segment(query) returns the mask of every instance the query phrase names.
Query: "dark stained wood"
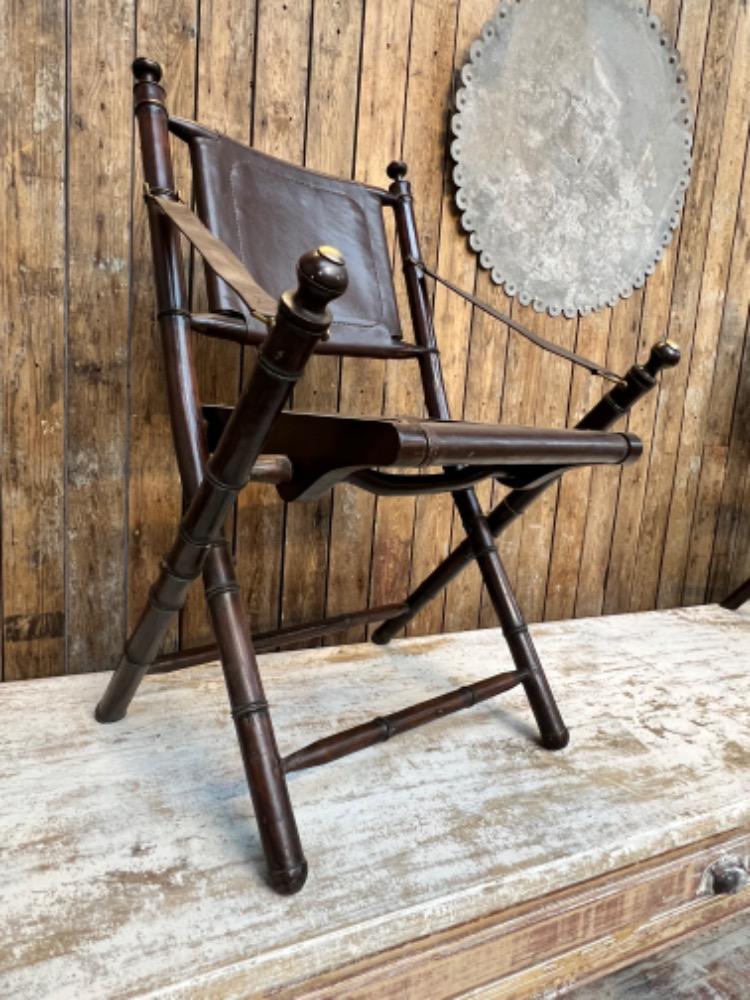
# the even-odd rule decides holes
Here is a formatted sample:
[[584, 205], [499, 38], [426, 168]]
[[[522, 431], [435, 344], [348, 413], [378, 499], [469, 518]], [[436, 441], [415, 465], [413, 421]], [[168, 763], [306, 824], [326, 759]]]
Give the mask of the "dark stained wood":
[[[173, 529], [182, 507], [182, 495], [173, 448], [163, 364], [155, 313], [153, 280], [147, 218], [142, 192], [144, 180], [140, 156], [135, 156], [132, 195], [132, 225], [131, 324], [130, 328], [131, 380], [129, 427], [130, 444], [128, 468], [129, 507], [128, 558], [128, 626], [132, 627], [146, 599], [148, 585], [160, 558], [169, 545]], [[174, 98], [171, 107], [174, 113], [192, 117], [195, 107], [195, 70], [197, 27], [197, 6], [194, 0], [169, 0], [166, 4], [151, 0], [138, 0], [136, 15], [136, 39], [139, 52], [146, 52], [169, 68], [169, 86]], [[177, 188], [190, 191], [190, 172], [185, 150], [176, 149], [174, 163]], [[176, 623], [165, 637], [165, 649], [175, 649], [179, 643]]]
[[[161, 669], [178, 669], [203, 654], [219, 654], [272, 888], [281, 893], [296, 893], [305, 884], [307, 869], [283, 772], [327, 762], [522, 684], [537, 724], [541, 745], [550, 752], [563, 749], [570, 739], [493, 538], [551, 489], [568, 468], [579, 464], [622, 464], [638, 457], [643, 447], [635, 436], [605, 430], [655, 385], [658, 372], [679, 362], [679, 351], [669, 344], [656, 344], [646, 365], [633, 367], [571, 430], [483, 425], [451, 420], [450, 401], [435, 335], [434, 313], [407, 164], [396, 160], [387, 167], [389, 190], [370, 191], [300, 170], [169, 116], [160, 64], [142, 56], [134, 61], [134, 109], [140, 142], [160, 337], [172, 435], [186, 509], [140, 615], [94, 714], [99, 723], [120, 722], [185, 604], [190, 587], [202, 575], [217, 648], [160, 659]], [[516, 668], [317, 742], [281, 762], [252, 643], [251, 631], [230, 557], [224, 526], [237, 498], [254, 478], [274, 482], [284, 500], [317, 499], [343, 478], [384, 496], [449, 491], [467, 538], [400, 607], [379, 609], [386, 617], [372, 638], [384, 644], [413, 619], [470, 559], [477, 563]], [[390, 267], [390, 252], [380, 225], [380, 212], [392, 210], [427, 419], [371, 419], [282, 411], [320, 342], [339, 343], [328, 305], [347, 291], [349, 269], [354, 282], [365, 282]], [[298, 258], [296, 290], [282, 291], [272, 317], [273, 300], [246, 268], [265, 267], [267, 287], [278, 288], [290, 267], [288, 253], [263, 242], [260, 256], [239, 258], [219, 237], [225, 230], [231, 243], [238, 218], [227, 188], [240, 164], [268, 185], [268, 220], [319, 209], [311, 200], [321, 198], [332, 234], [341, 223], [336, 194], [359, 200], [362, 228], [346, 231], [348, 266], [337, 249], [323, 245]], [[201, 406], [191, 345], [192, 325], [181, 235], [210, 263], [209, 301], [237, 303], [249, 328], [257, 319], [264, 328], [256, 358], [236, 406]], [[210, 217], [212, 232], [180, 201], [172, 158], [170, 131], [189, 144], [201, 210]], [[486, 518], [470, 482], [483, 472], [513, 487], [508, 497]], [[387, 474], [378, 469], [438, 465], [444, 472], [425, 476]], [[320, 620], [301, 626], [309, 638], [340, 623]], [[296, 628], [277, 631], [275, 641], [294, 640]], [[216, 278], [228, 285], [238, 297], [224, 299]], [[565, 351], [565, 359], [591, 369], [591, 364]], [[535, 341], [515, 320], [497, 317]], [[367, 610], [349, 621], [367, 621]]]
[[394, 736], [492, 698], [519, 685], [525, 679], [522, 672], [515, 670], [490, 677], [476, 683], [464, 686], [448, 693], [372, 720], [368, 722], [317, 741], [292, 753], [284, 758], [284, 768], [287, 773], [324, 764], [390, 739]]
[[[380, 622], [405, 611], [407, 606], [403, 604], [394, 604], [376, 608], [368, 608], [358, 612], [346, 613], [315, 621], [309, 621], [299, 625], [289, 625], [266, 632], [254, 632], [253, 637], [254, 650], [259, 653], [293, 646], [298, 643], [327, 636], [338, 635], [359, 625]], [[220, 656], [218, 648], [215, 643], [187, 650], [165, 654], [157, 658], [149, 673], [166, 673], [219, 660]]]

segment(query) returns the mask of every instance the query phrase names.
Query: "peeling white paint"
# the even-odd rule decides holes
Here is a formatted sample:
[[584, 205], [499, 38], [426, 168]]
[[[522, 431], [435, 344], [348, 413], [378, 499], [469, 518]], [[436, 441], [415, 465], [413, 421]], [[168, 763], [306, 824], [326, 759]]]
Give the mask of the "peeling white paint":
[[114, 256], [110, 257], [100, 257], [98, 256], [94, 258], [94, 266], [99, 270], [109, 273], [119, 273], [123, 271], [127, 265], [127, 261], [122, 258]]
[[37, 69], [35, 77], [35, 88], [32, 112], [32, 129], [35, 134], [41, 133], [61, 119], [64, 105], [64, 84], [55, 68], [43, 62]]
[[[331, 765], [291, 776], [290, 788], [312, 874], [301, 896], [281, 899], [264, 886], [259, 845], [219, 670], [208, 667], [147, 679], [125, 722], [99, 727], [91, 715], [106, 678], [86, 675], [0, 686], [0, 997], [196, 996], [231, 972], [245, 983], [248, 997], [389, 947], [750, 821], [750, 617], [709, 607], [540, 625], [532, 628], [573, 739], [564, 753], [546, 753], [534, 743], [531, 714], [519, 690]], [[283, 753], [323, 734], [510, 667], [501, 634], [493, 630], [396, 642], [387, 648], [363, 645], [288, 652], [260, 658]]]

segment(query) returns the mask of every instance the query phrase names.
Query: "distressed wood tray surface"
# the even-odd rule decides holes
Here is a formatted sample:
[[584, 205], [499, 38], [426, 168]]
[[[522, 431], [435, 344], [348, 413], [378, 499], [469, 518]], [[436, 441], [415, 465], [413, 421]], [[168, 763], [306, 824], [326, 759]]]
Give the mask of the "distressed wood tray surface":
[[746, 1000], [750, 992], [750, 911], [745, 911], [718, 926], [705, 929], [685, 941], [654, 956], [570, 993], [570, 1000]]
[[[464, 994], [521, 998], [581, 981], [750, 904], [750, 891], [726, 898], [700, 895], [707, 866], [725, 853], [750, 857], [750, 616], [707, 607], [538, 625], [532, 629], [572, 731], [571, 745], [561, 754], [546, 753], [534, 743], [528, 712], [518, 692], [321, 769], [293, 775], [290, 785], [312, 875], [299, 897], [278, 898], [263, 884], [261, 856], [219, 672], [213, 666], [147, 679], [125, 722], [104, 727], [91, 717], [104, 677], [84, 675], [0, 686], [0, 997], [247, 996], [447, 997]], [[385, 648], [361, 645], [265, 655], [261, 663], [283, 753], [321, 735], [502, 669], [507, 656], [499, 632], [489, 631], [404, 640]]]

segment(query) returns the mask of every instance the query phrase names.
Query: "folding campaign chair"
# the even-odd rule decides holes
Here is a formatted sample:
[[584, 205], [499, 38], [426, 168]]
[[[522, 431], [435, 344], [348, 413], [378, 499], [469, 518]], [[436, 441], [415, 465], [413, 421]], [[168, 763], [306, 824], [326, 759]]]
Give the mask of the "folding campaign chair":
[[[623, 378], [542, 338], [447, 282], [448, 286], [535, 343], [615, 383], [574, 429], [555, 430], [478, 424], [450, 420], [426, 280], [439, 277], [422, 262], [405, 164], [391, 163], [389, 190], [336, 179], [282, 162], [167, 112], [159, 64], [139, 57], [134, 64], [134, 105], [139, 127], [153, 250], [157, 304], [175, 446], [187, 508], [144, 610], [95, 713], [100, 723], [121, 720], [147, 670], [171, 670], [220, 657], [272, 887], [284, 894], [300, 890], [307, 871], [284, 775], [288, 772], [326, 763], [522, 684], [537, 723], [543, 748], [558, 750], [569, 738], [493, 540], [569, 467], [630, 462], [640, 454], [642, 445], [634, 435], [606, 430], [656, 384], [657, 372], [678, 362], [680, 352], [668, 342], [655, 345], [646, 364], [633, 366]], [[253, 641], [222, 527], [238, 492], [250, 480], [273, 483], [286, 501], [314, 498], [343, 481], [381, 496], [451, 492], [467, 537], [404, 602], [263, 634]], [[477, 561], [516, 668], [320, 740], [281, 759], [253, 652], [371, 621], [382, 621], [372, 640], [385, 644], [470, 561]], [[312, 353], [417, 360], [429, 419], [354, 418], [281, 411]], [[236, 407], [199, 406], [190, 347], [190, 330], [258, 348], [257, 362]], [[190, 585], [201, 573], [217, 646], [156, 658], [167, 627], [183, 606]], [[402, 340], [383, 221], [386, 209], [395, 214], [415, 343]], [[180, 232], [205, 258], [209, 313], [191, 314], [183, 274]], [[177, 198], [170, 153], [170, 132], [189, 145], [198, 216]], [[485, 516], [471, 485], [489, 476], [509, 488], [504, 500]], [[430, 466], [440, 469], [423, 475], [382, 470]], [[285, 292], [297, 257], [297, 290]]]

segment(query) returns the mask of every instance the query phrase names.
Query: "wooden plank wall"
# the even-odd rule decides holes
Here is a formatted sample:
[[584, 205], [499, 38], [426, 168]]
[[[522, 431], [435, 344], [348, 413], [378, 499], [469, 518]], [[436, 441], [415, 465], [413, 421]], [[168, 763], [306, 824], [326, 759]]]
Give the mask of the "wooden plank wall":
[[[390, 159], [408, 160], [426, 260], [550, 337], [623, 370], [665, 332], [682, 346], [684, 362], [631, 418], [631, 428], [645, 438], [645, 458], [628, 469], [573, 472], [503, 538], [502, 552], [531, 620], [691, 604], [719, 598], [750, 574], [750, 341], [748, 337], [750, 180], [747, 164], [750, 34], [746, 0], [652, 0], [651, 7], [677, 39], [689, 77], [696, 118], [695, 166], [681, 230], [649, 285], [610, 311], [575, 322], [543, 319], [507, 300], [479, 268], [457, 227], [446, 157], [446, 127], [454, 73], [497, 0], [104, 0], [100, 3], [7, 0], [0, 42], [4, 67], [0, 121], [5, 170], [0, 217], [2, 285], [2, 563], [3, 677], [7, 680], [111, 667], [181, 511], [155, 332], [139, 164], [131, 120], [129, 62], [137, 52], [163, 61], [171, 108], [299, 163], [381, 185]], [[376, 501], [345, 486], [321, 502], [285, 509], [268, 486], [244, 494], [234, 519], [238, 566], [254, 621], [259, 627], [401, 598], [462, 535], [447, 499]], [[453, 413], [473, 419], [560, 425], [574, 422], [600, 392], [600, 384], [519, 339], [438, 289], [434, 304]], [[349, 413], [420, 412], [419, 392], [412, 364], [317, 359], [297, 393], [296, 406]], [[414, 622], [414, 634], [494, 624], [476, 572], [472, 568]], [[236, 394], [247, 366], [239, 348], [214, 343], [196, 348], [204, 400], [227, 400]], [[171, 646], [203, 640], [207, 621], [196, 597], [168, 639]], [[181, 191], [190, 192], [186, 158], [180, 154], [177, 173]], [[192, 294], [199, 301], [203, 284], [195, 268]], [[341, 638], [362, 640], [361, 628]]]

